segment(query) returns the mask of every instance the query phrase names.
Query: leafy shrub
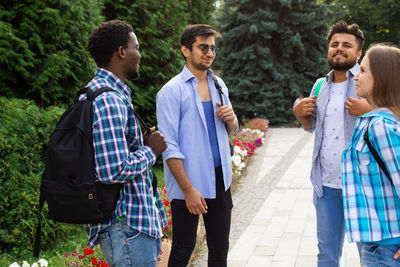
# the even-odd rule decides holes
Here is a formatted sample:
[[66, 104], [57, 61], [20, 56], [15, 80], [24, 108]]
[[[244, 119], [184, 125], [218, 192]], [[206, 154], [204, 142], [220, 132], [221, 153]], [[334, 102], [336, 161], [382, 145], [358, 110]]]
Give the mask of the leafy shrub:
[[77, 88], [83, 86], [85, 82], [90, 80], [95, 68], [94, 64], [85, 48], [87, 43], [88, 37], [92, 29], [104, 19], [100, 15], [102, 7], [101, 1], [93, 0], [38, 0], [34, 1], [16, 0], [1, 0], [0, 6], [0, 95], [11, 97], [32, 99], [44, 106], [59, 103], [68, 103]]
[[[46, 146], [50, 135], [63, 111], [63, 109], [55, 107], [50, 107], [46, 110], [40, 109], [31, 101], [26, 100], [8, 99], [0, 96], [0, 184], [0, 239], [1, 253], [11, 253], [21, 256], [26, 255], [32, 247], [37, 223], [37, 216], [39, 192], [39, 186], [42, 172], [44, 168], [44, 158]], [[50, 245], [56, 240], [62, 240], [66, 238], [67, 232], [74, 228], [61, 224], [56, 224], [52, 221], [45, 218], [46, 210], [45, 206], [42, 221], [42, 246], [45, 248]]]

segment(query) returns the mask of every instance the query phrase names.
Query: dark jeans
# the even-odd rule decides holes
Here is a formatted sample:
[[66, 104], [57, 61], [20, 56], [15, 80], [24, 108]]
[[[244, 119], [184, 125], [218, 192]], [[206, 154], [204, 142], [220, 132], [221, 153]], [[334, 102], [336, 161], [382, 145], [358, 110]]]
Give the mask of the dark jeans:
[[[206, 199], [208, 210], [207, 214], [203, 215], [207, 238], [208, 254], [208, 266], [215, 266], [222, 267], [227, 266], [227, 258], [229, 246], [229, 236], [231, 219], [232, 201], [230, 189], [224, 192], [224, 187], [221, 167], [215, 169], [216, 171], [216, 199]], [[184, 200], [174, 199], [171, 203], [173, 229], [172, 246], [168, 264], [169, 267], [178, 267], [187, 265], [196, 243], [197, 230], [199, 215], [193, 215], [189, 213]]]

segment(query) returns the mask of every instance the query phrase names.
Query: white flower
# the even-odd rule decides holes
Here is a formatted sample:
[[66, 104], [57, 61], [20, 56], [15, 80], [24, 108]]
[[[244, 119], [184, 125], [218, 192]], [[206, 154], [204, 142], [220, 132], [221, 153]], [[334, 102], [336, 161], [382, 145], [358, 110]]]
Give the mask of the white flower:
[[48, 266], [48, 262], [44, 259], [41, 259], [37, 262], [39, 262], [41, 267], [47, 267]]
[[241, 161], [241, 157], [238, 155], [233, 155], [231, 159], [232, 159], [232, 162], [234, 166], [240, 166]]
[[29, 263], [27, 261], [23, 261], [23, 263], [22, 267], [30, 267]]
[[11, 264], [10, 263], [9, 267], [20, 267], [20, 265], [16, 262], [15, 262]]
[[31, 267], [39, 267], [38, 262], [37, 264], [36, 262], [32, 264]]

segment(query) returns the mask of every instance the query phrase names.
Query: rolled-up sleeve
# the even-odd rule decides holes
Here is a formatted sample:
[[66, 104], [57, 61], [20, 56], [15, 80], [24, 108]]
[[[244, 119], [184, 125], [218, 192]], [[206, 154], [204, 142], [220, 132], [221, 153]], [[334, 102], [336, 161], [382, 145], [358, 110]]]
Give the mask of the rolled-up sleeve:
[[157, 95], [156, 100], [156, 113], [158, 124], [158, 128], [161, 133], [164, 134], [165, 140], [167, 144], [167, 149], [164, 151], [163, 156], [165, 160], [172, 158], [184, 159], [185, 157], [180, 148], [179, 143], [179, 133], [180, 111], [180, 99], [177, 92], [176, 88], [168, 87], [163, 87]]

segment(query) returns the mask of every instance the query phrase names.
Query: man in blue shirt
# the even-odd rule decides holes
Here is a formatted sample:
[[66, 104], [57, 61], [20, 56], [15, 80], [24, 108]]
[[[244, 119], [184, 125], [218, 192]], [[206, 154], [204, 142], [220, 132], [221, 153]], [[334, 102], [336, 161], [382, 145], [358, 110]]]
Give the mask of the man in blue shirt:
[[93, 140], [95, 160], [95, 169], [98, 179], [105, 184], [123, 183], [113, 215], [109, 220], [95, 224], [86, 225], [86, 230], [90, 246], [94, 246], [99, 243], [109, 266], [156, 266], [161, 247], [162, 227], [166, 225], [166, 217], [159, 194], [152, 186], [153, 175], [150, 167], [156, 162], [156, 158], [166, 149], [166, 144], [161, 134], [157, 132], [142, 134], [139, 124], [132, 106], [131, 99], [132, 90], [125, 83], [126, 78], [135, 79], [139, 78], [139, 69], [140, 59], [139, 44], [131, 25], [118, 20], [103, 23], [93, 31], [89, 38], [88, 49], [98, 66], [95, 76], [87, 85], [94, 91], [106, 87], [113, 89], [98, 96], [93, 103]]
[[359, 99], [356, 95], [354, 77], [359, 71], [358, 61], [361, 56], [364, 39], [363, 33], [356, 24], [348, 25], [342, 20], [333, 25], [327, 37], [328, 43], [328, 62], [332, 69], [324, 78], [318, 97], [315, 93], [318, 82], [314, 84], [310, 97], [304, 98], [294, 106], [293, 112], [306, 131], [313, 132], [315, 129], [315, 139], [312, 163], [312, 168], [310, 177], [314, 188], [314, 204], [316, 208], [318, 246], [319, 251], [318, 258], [318, 267], [330, 267], [339, 266], [345, 231], [343, 210], [341, 164], [341, 156], [344, 149], [351, 138], [357, 116], [369, 112], [372, 108], [365, 99]]
[[237, 129], [238, 123], [229, 101], [227, 88], [220, 77], [215, 77], [222, 90], [220, 95], [213, 80], [213, 73], [210, 68], [216, 53], [215, 39], [221, 35], [208, 25], [188, 25], [184, 30], [181, 37], [181, 51], [186, 61], [183, 71], [164, 85], [157, 95], [157, 117], [159, 130], [164, 135], [168, 146], [167, 150], [163, 153], [165, 180], [172, 211], [173, 235], [169, 266], [186, 266], [189, 260], [195, 245], [199, 215], [203, 214], [207, 237], [207, 243], [209, 251], [208, 266], [217, 266], [222, 267], [227, 265], [227, 256], [229, 245], [229, 237], [232, 203], [230, 188], [232, 176], [232, 168], [228, 135]]

